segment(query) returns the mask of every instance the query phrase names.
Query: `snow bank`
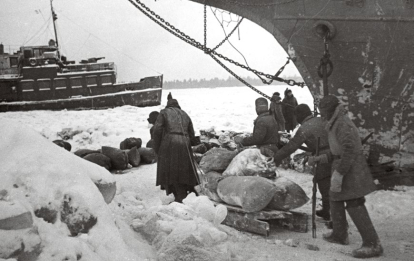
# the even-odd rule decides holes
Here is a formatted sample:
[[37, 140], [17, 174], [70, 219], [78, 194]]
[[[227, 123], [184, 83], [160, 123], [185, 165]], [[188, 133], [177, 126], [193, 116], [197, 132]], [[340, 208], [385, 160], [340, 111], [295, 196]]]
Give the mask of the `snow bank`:
[[[0, 157], [1, 161], [0, 180], [1, 178], [0, 190], [8, 190], [8, 200], [16, 201], [28, 208], [33, 216], [33, 230], [39, 235], [42, 249], [39, 260], [60, 260], [64, 259], [71, 260], [137, 260], [137, 256], [131, 252], [124, 242], [111, 212], [102, 195], [93, 181], [100, 180], [103, 184], [114, 182], [112, 175], [103, 168], [80, 158], [49, 141], [30, 128], [11, 120], [3, 120], [0, 132]], [[68, 226], [69, 223], [86, 219], [91, 216], [95, 218], [95, 223], [86, 234], [85, 228], [77, 229], [82, 232], [75, 237], [70, 237]], [[58, 216], [55, 222], [48, 223], [43, 219], [35, 216], [35, 212], [43, 207], [56, 211]], [[20, 240], [27, 240], [26, 230], [14, 230], [15, 234], [20, 232]], [[70, 209], [70, 220], [68, 224], [63, 223], [65, 210]], [[146, 253], [142, 253], [141, 259], [147, 258]], [[54, 259], [58, 257], [62, 259]]]

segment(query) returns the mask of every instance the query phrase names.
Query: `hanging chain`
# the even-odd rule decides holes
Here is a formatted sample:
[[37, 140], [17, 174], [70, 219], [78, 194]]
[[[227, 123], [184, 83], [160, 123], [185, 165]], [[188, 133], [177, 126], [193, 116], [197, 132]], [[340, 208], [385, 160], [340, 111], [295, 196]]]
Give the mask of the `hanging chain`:
[[249, 71], [257, 75], [260, 75], [269, 79], [277, 81], [286, 83], [290, 86], [298, 86], [303, 88], [306, 84], [303, 82], [297, 82], [294, 80], [288, 80], [275, 76], [261, 72], [233, 60], [209, 48], [205, 47], [194, 39], [187, 35], [183, 32], [176, 28], [157, 14], [150, 9], [144, 4], [140, 0], [136, 0], [136, 4], [133, 0], [127, 0], [132, 4], [145, 15], [163, 28], [182, 40], [191, 45], [211, 55], [212, 54], [232, 64]]
[[332, 74], [333, 70], [333, 64], [330, 58], [329, 48], [328, 41], [330, 35], [329, 32], [325, 35], [324, 40], [324, 53], [320, 61], [317, 72], [319, 77], [323, 79], [323, 91], [324, 96], [325, 96], [329, 95], [328, 82], [328, 77]]
[[271, 97], [262, 92], [244, 80], [232, 71], [219, 60], [214, 56], [211, 54], [209, 54], [213, 59], [227, 71], [234, 77], [251, 89], [264, 97], [270, 100], [271, 98]]
[[207, 53], [207, 25], [207, 9], [206, 0], [204, 0], [204, 52]]
[[239, 29], [239, 26], [243, 20], [244, 18], [242, 17], [238, 22], [231, 32], [215, 47], [211, 50], [214, 51], [220, 47], [225, 41], [227, 41], [230, 36], [235, 32], [238, 27]]

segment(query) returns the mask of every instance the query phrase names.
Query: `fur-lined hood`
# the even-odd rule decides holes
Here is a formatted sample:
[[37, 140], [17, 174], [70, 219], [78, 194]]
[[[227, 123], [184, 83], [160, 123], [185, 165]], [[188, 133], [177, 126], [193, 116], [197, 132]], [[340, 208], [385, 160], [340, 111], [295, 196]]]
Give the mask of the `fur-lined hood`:
[[344, 106], [345, 105], [339, 104], [335, 109], [334, 113], [330, 120], [328, 122], [325, 128], [328, 132], [330, 130], [338, 118], [339, 117], [344, 115], [347, 114], [347, 111]]

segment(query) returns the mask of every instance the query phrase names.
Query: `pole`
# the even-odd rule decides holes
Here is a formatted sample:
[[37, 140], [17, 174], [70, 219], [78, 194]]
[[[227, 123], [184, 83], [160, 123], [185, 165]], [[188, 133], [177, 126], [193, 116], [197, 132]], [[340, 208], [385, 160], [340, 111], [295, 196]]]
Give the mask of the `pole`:
[[[316, 194], [317, 190], [316, 183], [316, 177], [318, 165], [318, 163], [317, 161], [313, 168], [313, 177], [312, 204], [312, 237], [315, 238], [316, 238]], [[319, 151], [320, 137], [318, 137], [317, 140], [316, 152], [315, 156], [319, 156]]]
[[54, 0], [50, 0], [51, 9], [52, 15], [52, 19], [54, 28], [55, 38], [57, 50], [57, 55], [60, 60], [60, 55], [58, 42], [57, 31], [55, 21], [57, 18], [55, 13], [53, 9], [52, 2]]

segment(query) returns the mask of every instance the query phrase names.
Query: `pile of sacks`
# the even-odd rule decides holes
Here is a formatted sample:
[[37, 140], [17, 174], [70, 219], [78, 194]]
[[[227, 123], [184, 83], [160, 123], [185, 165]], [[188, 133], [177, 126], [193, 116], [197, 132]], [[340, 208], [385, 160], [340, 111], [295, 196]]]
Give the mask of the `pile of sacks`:
[[223, 148], [213, 148], [204, 154], [199, 163], [200, 169], [199, 174], [201, 182], [201, 192], [216, 202], [224, 202], [230, 205], [238, 206], [247, 212], [255, 212], [263, 209], [278, 210], [282, 210], [286, 211], [303, 206], [309, 199], [301, 187], [292, 181], [286, 178], [277, 176], [276, 168], [273, 158], [261, 154], [259, 149], [255, 148], [248, 148], [240, 151], [236, 150], [234, 151]]
[[[82, 158], [105, 168], [108, 170], [124, 170], [133, 167], [137, 167], [141, 164], [151, 164], [157, 162], [157, 156], [155, 152], [152, 148], [145, 148], [141, 147], [143, 141], [139, 138], [130, 137], [120, 143], [120, 149], [103, 145], [102, 148], [98, 150], [84, 149], [77, 150], [74, 154]], [[54, 143], [70, 151], [70, 144], [62, 140], [55, 140]]]

